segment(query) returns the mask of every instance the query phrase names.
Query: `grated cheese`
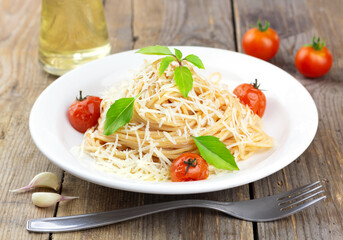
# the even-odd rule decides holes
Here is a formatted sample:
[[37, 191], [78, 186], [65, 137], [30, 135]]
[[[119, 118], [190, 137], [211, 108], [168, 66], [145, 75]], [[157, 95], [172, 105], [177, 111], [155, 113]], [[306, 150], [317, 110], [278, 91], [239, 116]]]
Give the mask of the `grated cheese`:
[[163, 132], [163, 133], [169, 141], [173, 143], [175, 146], [176, 144], [176, 142], [168, 132], [164, 131]]

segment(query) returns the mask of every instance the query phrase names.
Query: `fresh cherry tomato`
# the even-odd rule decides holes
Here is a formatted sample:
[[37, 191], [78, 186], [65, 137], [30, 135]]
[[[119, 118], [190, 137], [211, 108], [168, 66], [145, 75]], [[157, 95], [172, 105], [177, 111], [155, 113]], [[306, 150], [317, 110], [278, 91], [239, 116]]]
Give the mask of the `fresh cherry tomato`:
[[266, 98], [264, 94], [259, 88], [260, 85], [257, 82], [257, 78], [254, 83], [248, 84], [242, 84], [236, 87], [233, 92], [240, 100], [242, 104], [248, 105], [251, 110], [260, 117], [262, 117], [264, 113], [266, 106]]
[[174, 160], [170, 168], [170, 172], [171, 180], [174, 182], [179, 182], [192, 181], [203, 180], [207, 178], [209, 174], [209, 168], [207, 163], [202, 157], [197, 154], [193, 153], [184, 153]]
[[275, 56], [278, 50], [279, 46], [279, 37], [277, 33], [273, 29], [269, 27], [269, 22], [265, 21], [265, 26], [263, 27], [259, 19], [256, 27], [250, 29], [244, 34], [243, 38], [242, 43], [244, 51], [247, 54], [264, 60], [268, 60]]
[[69, 121], [73, 127], [73, 128], [82, 133], [86, 132], [87, 129], [92, 127], [96, 125], [99, 117], [100, 117], [100, 104], [102, 100], [98, 97], [94, 96], [86, 96], [84, 99], [82, 96], [82, 91], [80, 91], [80, 96], [73, 102], [69, 108], [68, 113], [68, 117]]
[[332, 65], [333, 59], [332, 55], [329, 50], [325, 46], [325, 40], [321, 43], [318, 37], [317, 42], [314, 36], [312, 40], [312, 45], [306, 45], [299, 49], [296, 55], [295, 59], [295, 63], [296, 67], [301, 74], [307, 77], [311, 78], [315, 78], [320, 77], [326, 74], [330, 69]]

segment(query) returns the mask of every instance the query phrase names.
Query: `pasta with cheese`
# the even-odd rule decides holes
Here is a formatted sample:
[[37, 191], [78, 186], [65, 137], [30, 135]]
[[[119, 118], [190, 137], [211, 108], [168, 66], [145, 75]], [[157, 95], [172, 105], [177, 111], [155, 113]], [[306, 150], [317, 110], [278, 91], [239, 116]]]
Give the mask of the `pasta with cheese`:
[[[273, 147], [273, 139], [262, 130], [262, 120], [244, 105], [224, 87], [220, 84], [211, 80], [204, 79], [195, 72], [192, 65], [184, 60], [183, 64], [189, 68], [193, 77], [193, 87], [186, 100], [181, 94], [173, 79], [175, 67], [178, 67], [177, 62], [173, 62], [160, 77], [158, 71], [161, 60], [146, 62], [138, 72], [118, 91], [113, 90], [106, 93], [101, 104], [101, 114], [97, 126], [90, 129], [85, 133], [82, 149], [94, 158], [99, 165], [120, 176], [150, 181], [170, 181], [169, 168], [173, 160], [183, 153], [188, 152], [199, 152], [191, 136], [200, 136], [209, 135], [217, 137], [223, 142], [235, 157], [237, 161], [246, 159], [256, 152]], [[133, 97], [142, 93], [135, 101], [133, 117], [130, 122], [109, 136], [103, 135], [106, 113], [110, 106], [118, 99], [122, 97]], [[228, 171], [210, 166], [210, 176]]]

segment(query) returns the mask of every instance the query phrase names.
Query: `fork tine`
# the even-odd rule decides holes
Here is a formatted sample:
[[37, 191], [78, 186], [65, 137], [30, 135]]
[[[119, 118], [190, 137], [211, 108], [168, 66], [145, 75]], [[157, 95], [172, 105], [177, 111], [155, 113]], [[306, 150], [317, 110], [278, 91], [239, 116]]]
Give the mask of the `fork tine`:
[[278, 195], [278, 199], [276, 200], [282, 200], [282, 199], [287, 197], [287, 198], [291, 195], [302, 190], [304, 190], [313, 186], [320, 183], [320, 181], [316, 181], [316, 182], [303, 186], [299, 187], [295, 189], [293, 189], [289, 191], [282, 193]]
[[292, 207], [293, 206], [297, 204], [305, 201], [316, 196], [317, 195], [322, 194], [320, 193], [324, 193], [324, 190], [317, 192], [313, 194], [311, 194], [311, 195], [304, 198], [300, 199], [297, 201], [290, 203], [287, 205], [282, 205], [281, 210], [282, 211], [286, 208]]
[[309, 202], [307, 202], [301, 205], [299, 205], [293, 208], [291, 208], [287, 210], [282, 211], [283, 215], [282, 215], [283, 217], [288, 216], [304, 209], [322, 200], [326, 198], [325, 194], [324, 196], [321, 197], [313, 200]]
[[307, 191], [300, 193], [302, 194], [294, 195], [293, 197], [287, 198], [281, 198], [283, 199], [279, 201], [279, 205], [282, 205], [286, 203], [299, 198], [310, 193], [320, 189], [322, 188], [322, 185], [320, 185], [316, 187]]

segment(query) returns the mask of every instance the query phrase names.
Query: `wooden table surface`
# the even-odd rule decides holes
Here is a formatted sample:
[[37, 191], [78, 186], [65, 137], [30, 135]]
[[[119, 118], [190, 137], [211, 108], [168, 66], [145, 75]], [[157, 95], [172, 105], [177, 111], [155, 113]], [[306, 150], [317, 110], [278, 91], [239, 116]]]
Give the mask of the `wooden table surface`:
[[[34, 102], [41, 92], [57, 78], [42, 71], [38, 63], [38, 43], [41, 0], [24, 1], [20, 0], [0, 0], [0, 182], [0, 239], [177, 239], [343, 239], [343, 160], [342, 156], [343, 106], [343, 3], [339, 0], [294, 0], [284, 1], [262, 0], [213, 0], [106, 0], [105, 10], [113, 53], [155, 44], [166, 45], [190, 45], [216, 47], [242, 52], [241, 38], [251, 24], [255, 24], [258, 18], [268, 20], [279, 35], [281, 40], [279, 51], [271, 62], [294, 76], [311, 94], [317, 106], [319, 114], [319, 127], [313, 142], [305, 152], [289, 166], [262, 180], [236, 188], [211, 193], [182, 196], [170, 196], [134, 193], [107, 188], [78, 179], [55, 166], [37, 149], [30, 136], [28, 125], [29, 113]], [[103, 211], [165, 201], [190, 198], [226, 201], [236, 201], [262, 197], [283, 191], [321, 179], [326, 191], [327, 199], [301, 212], [282, 220], [265, 223], [257, 223], [238, 220], [212, 210], [198, 209], [184, 209], [157, 214], [101, 228], [71, 233], [53, 234], [28, 233], [25, 228], [27, 219], [46, 217], [71, 215]], [[31, 202], [31, 193], [21, 194], [10, 194], [8, 189], [14, 189], [29, 182], [34, 175], [43, 171], [55, 172], [62, 180], [62, 193], [66, 195], [77, 195], [80, 199], [45, 209], [36, 208]], [[325, 37], [328, 48], [332, 51], [334, 62], [331, 71], [323, 77], [314, 80], [306, 79], [295, 70], [294, 59], [297, 49], [311, 41], [313, 35]]]

